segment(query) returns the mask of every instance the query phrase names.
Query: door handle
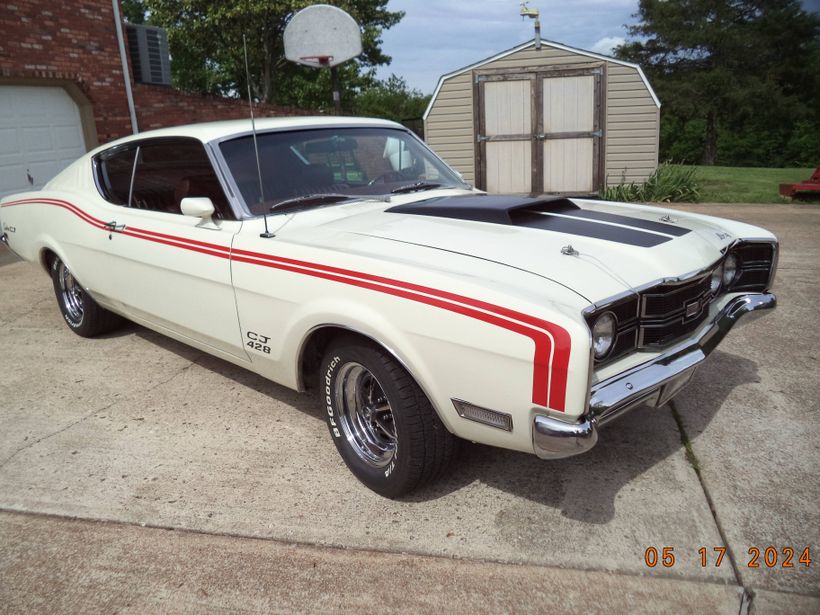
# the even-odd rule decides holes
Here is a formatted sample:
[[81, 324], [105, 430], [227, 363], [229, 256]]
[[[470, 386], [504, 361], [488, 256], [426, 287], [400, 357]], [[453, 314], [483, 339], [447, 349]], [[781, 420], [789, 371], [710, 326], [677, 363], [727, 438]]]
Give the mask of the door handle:
[[107, 230], [115, 232], [122, 232], [126, 228], [126, 224], [120, 224], [118, 225], [116, 221], [111, 221], [104, 224], [104, 226]]

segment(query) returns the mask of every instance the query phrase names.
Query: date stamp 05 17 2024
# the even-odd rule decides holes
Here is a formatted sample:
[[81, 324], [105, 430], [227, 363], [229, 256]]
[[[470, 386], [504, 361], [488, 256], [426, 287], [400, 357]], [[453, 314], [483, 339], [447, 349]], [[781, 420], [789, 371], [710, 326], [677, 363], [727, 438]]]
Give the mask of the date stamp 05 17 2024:
[[[762, 567], [771, 568], [793, 568], [799, 566], [810, 567], [812, 563], [809, 546], [802, 549], [786, 546], [779, 549], [773, 546], [769, 546], [764, 548], [750, 547], [747, 551], [749, 558], [745, 566], [749, 568], [758, 568]], [[659, 564], [664, 567], [670, 568], [675, 566], [677, 561], [674, 547], [666, 546], [660, 547], [648, 546], [644, 553], [644, 561], [647, 567], [654, 568]], [[726, 547], [700, 547], [697, 551], [701, 567], [713, 566], [720, 567], [727, 552]]]

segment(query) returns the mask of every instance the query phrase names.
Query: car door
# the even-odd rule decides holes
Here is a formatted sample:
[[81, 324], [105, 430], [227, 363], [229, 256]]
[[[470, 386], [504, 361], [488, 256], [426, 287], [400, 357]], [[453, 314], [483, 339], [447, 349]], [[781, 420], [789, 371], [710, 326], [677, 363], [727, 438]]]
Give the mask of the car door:
[[[100, 268], [106, 274], [95, 276], [94, 287], [103, 300], [130, 317], [181, 338], [243, 360], [248, 360], [242, 345], [235, 299], [231, 280], [230, 253], [233, 237], [241, 227], [229, 205], [202, 143], [195, 139], [165, 138], [139, 142], [109, 158], [102, 157], [96, 161], [97, 183], [103, 198], [118, 207], [108, 207], [108, 238], [100, 252]], [[217, 210], [210, 220], [181, 214], [180, 203], [184, 197], [209, 197]], [[130, 182], [122, 176], [130, 168]]]

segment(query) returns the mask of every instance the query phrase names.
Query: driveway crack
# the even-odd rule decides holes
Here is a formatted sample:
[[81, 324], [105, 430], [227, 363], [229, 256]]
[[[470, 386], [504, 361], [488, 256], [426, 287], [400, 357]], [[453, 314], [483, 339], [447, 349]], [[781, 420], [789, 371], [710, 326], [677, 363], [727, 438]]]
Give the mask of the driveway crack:
[[[120, 397], [110, 403], [102, 407], [94, 409], [77, 419], [55, 431], [36, 439], [14, 451], [14, 452], [0, 463], [0, 471], [9, 463], [20, 454], [44, 441], [56, 436], [87, 420], [97, 413], [105, 411], [122, 401]], [[162, 381], [155, 384], [154, 388], [167, 384], [184, 373], [194, 365], [204, 355], [200, 354], [171, 376]]]
[[737, 563], [736, 556], [724, 530], [709, 490], [703, 478], [698, 460], [693, 448], [692, 443], [685, 429], [674, 400], [668, 402], [673, 417], [677, 425], [686, 453], [686, 458], [692, 467], [698, 479], [722, 542], [726, 548], [726, 552], [734, 575], [736, 584], [743, 590], [739, 611], [739, 615], [748, 615], [754, 595], [753, 591], [746, 587], [743, 583]]
[[36, 439], [13, 452], [12, 454], [0, 463], [0, 471], [10, 462], [21, 453], [33, 447], [42, 442], [60, 434], [92, 417], [96, 413], [104, 411], [121, 401], [118, 399], [101, 408], [96, 408], [78, 419], [51, 433]]

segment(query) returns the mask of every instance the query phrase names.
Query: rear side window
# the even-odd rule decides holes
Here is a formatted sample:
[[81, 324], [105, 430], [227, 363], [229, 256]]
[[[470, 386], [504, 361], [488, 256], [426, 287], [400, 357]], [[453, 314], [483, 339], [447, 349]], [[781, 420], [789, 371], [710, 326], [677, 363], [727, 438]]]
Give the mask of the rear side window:
[[102, 153], [96, 160], [96, 165], [99, 188], [104, 198], [115, 205], [127, 205], [129, 197], [130, 186], [132, 178], [133, 168], [136, 152], [136, 147], [131, 148], [115, 148]]
[[[129, 152], [120, 152], [107, 157], [100, 157], [98, 164], [99, 183], [106, 199], [115, 204], [128, 205], [133, 208], [181, 215], [180, 202], [187, 197], [209, 197], [213, 203], [216, 211], [215, 217], [222, 219], [235, 219], [203, 146], [199, 141], [192, 139], [159, 139], [143, 142]], [[122, 178], [128, 176], [123, 185]], [[112, 182], [112, 172], [116, 179]]]

